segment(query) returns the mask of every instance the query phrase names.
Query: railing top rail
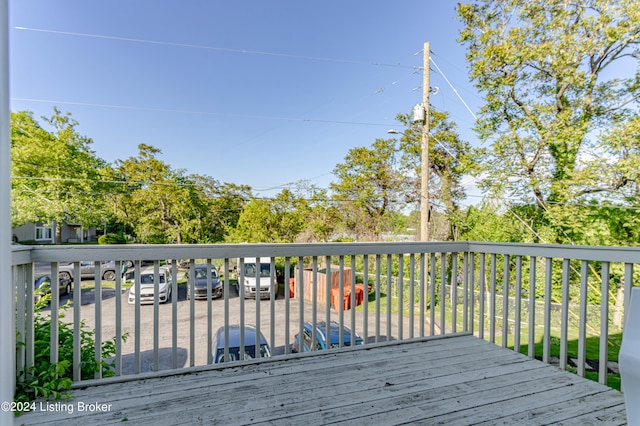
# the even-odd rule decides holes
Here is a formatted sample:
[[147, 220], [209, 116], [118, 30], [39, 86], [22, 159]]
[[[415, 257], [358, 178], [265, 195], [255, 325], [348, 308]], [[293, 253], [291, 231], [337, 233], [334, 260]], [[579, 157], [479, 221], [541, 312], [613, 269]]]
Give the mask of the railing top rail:
[[[305, 244], [301, 243], [283, 244], [178, 244], [160, 245], [132, 244], [120, 245], [85, 245], [63, 246], [30, 246], [30, 260], [34, 262], [71, 262], [81, 260], [133, 260], [166, 259], [258, 257], [277, 257], [362, 255], [446, 252], [463, 252], [468, 250], [468, 242], [404, 242], [402, 243], [319, 243]], [[14, 263], [23, 257], [14, 254]]]
[[576, 259], [583, 260], [633, 263], [640, 263], [640, 247], [615, 247], [509, 243], [475, 242], [466, 242], [338, 243], [247, 244], [183, 244], [155, 245], [137, 244], [115, 245], [12, 246], [12, 265], [34, 262], [72, 262], [80, 260], [134, 260], [209, 258], [265, 257], [334, 256], [392, 254], [472, 252], [480, 253]]
[[16, 265], [25, 264], [32, 262], [32, 258], [31, 253], [33, 249], [33, 246], [11, 245], [11, 257], [12, 265]]
[[571, 245], [535, 244], [513, 243], [473, 242], [468, 242], [469, 251], [474, 252], [496, 254], [529, 256], [572, 259], [592, 261], [625, 262], [623, 263], [640, 263], [640, 247], [587, 246]]

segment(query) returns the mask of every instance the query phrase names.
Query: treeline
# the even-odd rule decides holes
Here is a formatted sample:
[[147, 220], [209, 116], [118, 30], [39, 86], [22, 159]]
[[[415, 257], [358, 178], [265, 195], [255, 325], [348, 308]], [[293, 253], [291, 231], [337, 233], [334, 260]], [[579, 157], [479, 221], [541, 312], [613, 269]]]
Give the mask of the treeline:
[[[353, 239], [363, 241], [378, 240], [392, 234], [415, 234], [419, 226], [419, 183], [420, 129], [413, 127], [404, 114], [397, 117], [408, 129], [400, 139], [378, 139], [369, 147], [354, 147], [334, 170], [337, 180], [328, 189], [315, 187], [303, 181], [271, 198], [257, 198], [248, 186], [219, 181], [213, 177], [189, 174], [183, 170], [176, 170], [158, 158], [162, 151], [152, 146], [140, 143], [138, 155], [109, 164], [91, 150], [91, 139], [77, 133], [78, 122], [54, 108], [54, 116], [43, 119], [47, 129], [27, 111], [12, 113], [12, 216], [14, 226], [29, 222], [68, 222], [101, 227], [106, 222], [108, 231], [129, 236], [142, 243], [294, 242], [318, 242]], [[556, 205], [543, 209], [535, 204], [515, 205], [503, 199], [489, 197], [474, 207], [461, 208], [460, 203], [465, 195], [461, 182], [463, 176], [479, 166], [468, 143], [460, 140], [445, 113], [433, 112], [433, 135], [431, 149], [431, 202], [434, 207], [431, 216], [433, 238], [437, 240], [465, 240], [623, 245], [634, 245], [640, 240], [637, 211], [629, 205], [617, 205], [610, 202]]]
[[[447, 112], [430, 109], [429, 120], [431, 235], [438, 240], [461, 239], [603, 245], [637, 245], [640, 237], [640, 54], [640, 0], [582, 0], [571, 2], [560, 0], [479, 0], [471, 4], [458, 4], [458, 16], [463, 24], [459, 41], [466, 46], [469, 76], [484, 99], [476, 120], [479, 147], [461, 140]], [[29, 222], [70, 222], [93, 226], [107, 221], [111, 229], [119, 229], [146, 243], [185, 243], [326, 241], [343, 236], [364, 240], [380, 240], [387, 232], [404, 234], [418, 227], [415, 212], [421, 204], [419, 180], [422, 124], [413, 124], [403, 113], [396, 117], [406, 129], [399, 139], [377, 139], [368, 147], [353, 147], [333, 172], [336, 180], [327, 188], [317, 188], [303, 181], [269, 199], [255, 197], [251, 188], [174, 169], [159, 159], [157, 147], [141, 144], [137, 156], [107, 164], [91, 150], [91, 139], [79, 134], [73, 118], [55, 109], [42, 125], [28, 111], [12, 112], [12, 217], [14, 225]], [[462, 183], [465, 176], [475, 177], [486, 198], [475, 207], [460, 208], [466, 192]]]
[[[309, 241], [327, 241], [339, 239], [375, 240], [388, 233], [406, 234], [417, 227], [415, 211], [418, 188], [414, 177], [419, 171], [417, 141], [410, 128], [401, 141], [395, 139], [377, 140], [369, 147], [358, 147], [351, 150], [343, 163], [336, 166], [334, 172], [339, 180], [327, 188], [319, 188], [302, 181], [270, 198], [256, 197], [249, 186], [219, 181], [215, 177], [190, 174], [159, 159], [160, 149], [140, 143], [137, 156], [108, 163], [91, 150], [92, 139], [77, 132], [78, 121], [54, 108], [54, 114], [39, 121], [28, 111], [11, 113], [12, 157], [12, 217], [14, 226], [30, 222], [80, 223], [86, 226], [101, 226], [106, 222], [108, 231], [133, 236], [137, 242], [149, 243], [284, 242]], [[458, 183], [463, 168], [456, 169], [458, 163], [450, 157], [441, 162], [434, 158], [434, 196], [446, 191], [449, 207], [457, 209], [456, 201], [463, 195]], [[468, 147], [452, 135], [450, 150], [459, 151], [461, 159]], [[438, 213], [439, 220], [446, 226], [441, 236], [447, 238], [451, 236], [444, 213]], [[445, 120], [446, 114], [435, 114], [434, 123]], [[448, 189], [440, 190], [437, 184], [441, 180], [447, 182]], [[60, 228], [55, 235], [60, 243]], [[399, 116], [405, 123], [407, 117]]]

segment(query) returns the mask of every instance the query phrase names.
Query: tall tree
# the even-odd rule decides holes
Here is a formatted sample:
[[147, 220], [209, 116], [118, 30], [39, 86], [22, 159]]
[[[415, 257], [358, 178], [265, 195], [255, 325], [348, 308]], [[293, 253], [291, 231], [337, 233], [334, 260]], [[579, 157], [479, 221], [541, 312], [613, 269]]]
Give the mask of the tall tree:
[[194, 194], [194, 183], [180, 171], [175, 171], [167, 164], [157, 158], [157, 154], [161, 152], [158, 148], [145, 144], [139, 144], [139, 156], [117, 161], [117, 169], [123, 180], [123, 188], [127, 189], [116, 198], [115, 211], [119, 219], [133, 228], [137, 237], [141, 242], [152, 243], [182, 243], [185, 236], [185, 231], [190, 230], [190, 222], [194, 216], [194, 210], [198, 209], [197, 198]]
[[299, 207], [304, 218], [305, 228], [297, 237], [295, 241], [302, 242], [324, 242], [329, 241], [337, 227], [340, 218], [339, 211], [332, 202], [327, 190], [318, 187], [304, 180], [297, 183], [293, 191], [294, 195], [301, 200]]
[[204, 243], [211, 243], [224, 241], [229, 233], [236, 227], [245, 204], [253, 197], [249, 186], [226, 183], [221, 184], [211, 177], [196, 175], [192, 177], [199, 193], [198, 198], [201, 206], [197, 214], [198, 235], [200, 235], [197, 242]]
[[339, 208], [342, 213], [345, 225], [360, 238], [369, 239], [377, 239], [382, 232], [389, 231], [392, 227], [391, 220], [395, 212], [402, 210], [405, 206], [406, 179], [400, 171], [399, 159], [396, 154], [397, 150], [397, 141], [393, 139], [378, 139], [369, 147], [359, 147], [351, 149], [348, 153], [343, 163], [337, 165], [334, 169], [334, 174], [338, 180], [330, 185], [335, 200], [339, 202]]
[[458, 11], [466, 27], [461, 32], [461, 40], [467, 47], [472, 79], [485, 98], [478, 125], [480, 138], [492, 144], [484, 153], [483, 183], [485, 188], [525, 203], [535, 203], [545, 217], [555, 206], [564, 203], [619, 196], [621, 188], [638, 181], [635, 172], [621, 167], [615, 174], [584, 173], [588, 170], [599, 170], [603, 157], [615, 168], [626, 161], [623, 155], [617, 155], [603, 143], [602, 130], [622, 129], [638, 117], [638, 100], [640, 96], [639, 48], [640, 44], [640, 0], [480, 0], [471, 4], [459, 4]]
[[62, 225], [66, 223], [80, 224], [90, 226], [102, 223], [105, 218], [104, 192], [108, 189], [103, 177], [109, 167], [91, 149], [92, 139], [77, 133], [78, 122], [68, 113], [64, 115], [55, 107], [53, 116], [43, 119], [51, 130], [47, 130], [38, 123], [29, 111], [11, 113], [12, 195], [12, 222], [14, 227], [30, 222], [56, 223], [55, 235], [56, 243], [60, 245]]
[[[466, 194], [461, 181], [465, 173], [469, 171], [473, 162], [470, 144], [460, 139], [455, 124], [449, 120], [449, 114], [430, 107], [429, 122], [430, 135], [429, 140], [429, 163], [430, 171], [429, 175], [430, 203], [444, 213], [447, 225], [445, 229], [436, 230], [432, 234], [438, 239], [452, 240], [456, 235], [455, 227], [459, 219], [459, 204]], [[401, 160], [406, 176], [412, 177], [411, 191], [410, 196], [412, 200], [420, 200], [420, 178], [422, 167], [421, 161], [422, 145], [422, 125], [413, 125], [409, 115], [399, 114], [396, 118], [407, 127], [400, 140]]]

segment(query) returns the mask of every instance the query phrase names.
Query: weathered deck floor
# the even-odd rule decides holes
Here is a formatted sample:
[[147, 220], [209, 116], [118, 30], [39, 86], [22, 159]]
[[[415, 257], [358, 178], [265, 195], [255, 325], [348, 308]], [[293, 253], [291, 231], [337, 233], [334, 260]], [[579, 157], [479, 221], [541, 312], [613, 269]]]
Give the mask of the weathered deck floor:
[[[29, 413], [16, 419], [16, 424], [47, 424], [86, 425], [119, 423], [159, 425], [194, 424], [285, 424], [306, 425], [339, 423], [375, 425], [408, 424], [605, 424], [626, 424], [623, 395], [617, 391], [468, 335], [368, 346], [364, 348], [339, 350], [321, 354], [302, 354], [294, 358], [222, 368], [203, 368], [184, 374], [106, 384], [75, 390], [75, 399], [65, 402], [73, 408], [73, 415], [68, 410]], [[81, 405], [95, 402], [111, 405], [105, 413], [77, 412]]]

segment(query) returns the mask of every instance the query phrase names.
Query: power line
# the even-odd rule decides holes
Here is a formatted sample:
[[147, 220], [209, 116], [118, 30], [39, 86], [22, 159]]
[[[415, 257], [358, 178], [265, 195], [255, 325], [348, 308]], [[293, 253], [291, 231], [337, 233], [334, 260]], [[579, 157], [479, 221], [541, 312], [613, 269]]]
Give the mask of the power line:
[[462, 97], [457, 90], [449, 80], [439, 67], [431, 55], [430, 60], [434, 65], [436, 69], [442, 76], [453, 91], [469, 112], [473, 117], [477, 121], [477, 117]]
[[260, 55], [310, 60], [342, 63], [366, 65], [391, 67], [416, 69], [417, 67], [404, 65], [343, 59], [283, 53], [264, 51], [260, 51], [200, 45], [152, 40], [95, 34], [74, 32], [16, 26], [13, 28], [19, 30], [72, 36], [119, 41], [141, 43], [198, 49], [236, 53]]
[[18, 101], [44, 103], [96, 107], [116, 109], [138, 110], [158, 112], [179, 113], [185, 114], [217, 116], [240, 118], [273, 120], [335, 124], [375, 126], [389, 126], [389, 123], [376, 123], [317, 119], [288, 117], [269, 116], [242, 114], [199, 111], [175, 109], [171, 109], [148, 107], [108, 104], [80, 102], [59, 100], [36, 99], [28, 98], [19, 98], [11, 97], [11, 101]]

